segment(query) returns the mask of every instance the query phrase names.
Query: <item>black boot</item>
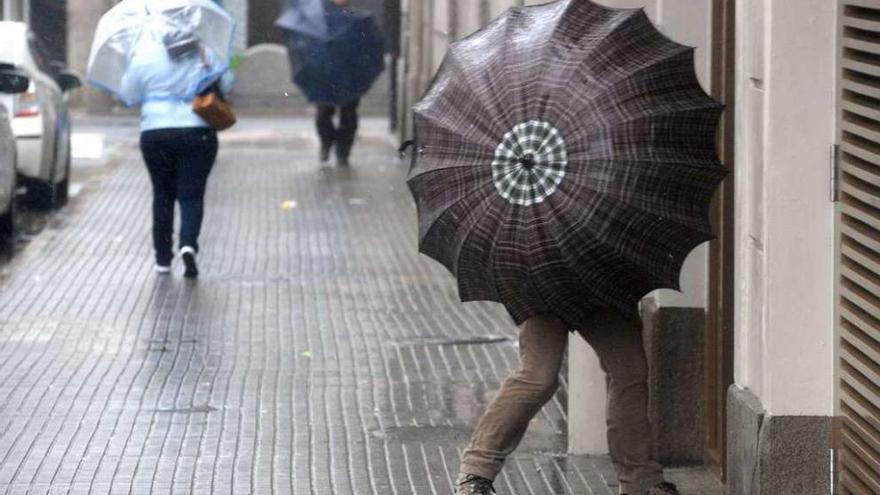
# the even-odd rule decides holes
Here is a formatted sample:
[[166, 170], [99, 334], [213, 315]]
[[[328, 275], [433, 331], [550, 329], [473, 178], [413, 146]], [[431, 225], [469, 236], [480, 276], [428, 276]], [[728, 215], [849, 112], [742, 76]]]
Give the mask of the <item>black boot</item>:
[[333, 144], [323, 144], [322, 143], [319, 157], [321, 162], [327, 162], [329, 159], [331, 151], [332, 145]]

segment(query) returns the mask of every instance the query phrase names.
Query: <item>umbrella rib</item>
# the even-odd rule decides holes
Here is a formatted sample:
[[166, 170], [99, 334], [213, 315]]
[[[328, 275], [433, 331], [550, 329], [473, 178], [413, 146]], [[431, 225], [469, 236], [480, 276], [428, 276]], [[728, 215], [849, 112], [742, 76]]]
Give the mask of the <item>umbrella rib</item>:
[[[650, 70], [659, 65], [667, 63], [671, 61], [685, 53], [692, 52], [693, 48], [682, 46], [671, 53], [653, 60], [650, 65], [639, 67], [632, 71], [625, 74], [621, 75], [616, 79], [612, 81], [610, 85], [604, 87], [592, 98], [588, 101], [592, 102], [617, 89], [619, 85], [623, 84], [630, 80], [635, 78], [642, 73]], [[692, 77], [692, 81], [696, 87], [702, 89], [694, 71]]]
[[629, 117], [623, 120], [610, 122], [606, 125], [602, 126], [597, 126], [596, 129], [606, 130], [615, 128], [623, 125], [641, 122], [652, 118], [667, 117], [697, 115], [702, 115], [704, 111], [711, 111], [718, 114], [719, 116], [724, 107], [715, 101], [711, 100], [692, 107], [686, 107], [663, 111], [658, 113], [640, 113], [635, 116]]
[[[407, 181], [408, 183], [420, 180], [425, 176], [437, 174], [445, 172], [449, 172], [460, 169], [470, 169], [480, 166], [478, 165], [460, 165], [458, 166], [440, 167], [416, 172], [411, 174]], [[490, 180], [488, 177], [486, 181]]]
[[[420, 235], [420, 251], [421, 249], [421, 244], [430, 234], [437, 225], [439, 220], [453, 208], [461, 204], [470, 199], [487, 186], [485, 182], [476, 186], [469, 190], [462, 196], [447, 205], [434, 217], [424, 235]], [[479, 202], [485, 201], [491, 197], [487, 190], [486, 193], [486, 198], [481, 198]]]
[[[595, 45], [586, 49], [582, 52], [579, 52], [579, 58], [581, 62], [593, 59], [594, 54], [602, 47], [602, 43], [600, 42]], [[613, 32], [626, 22], [633, 19], [637, 10], [634, 10], [630, 15], [622, 15], [613, 22]], [[573, 79], [569, 76], [580, 68], [581, 64], [578, 64], [569, 69], [560, 72], [557, 79], [567, 81]], [[551, 37], [551, 42], [547, 43], [542, 53], [551, 49], [553, 42]], [[557, 28], [553, 28], [555, 33], [564, 19], [561, 15], [557, 21]], [[541, 73], [545, 73], [543, 70]]]
[[[573, 273], [575, 278], [585, 291], [593, 295], [598, 299], [609, 304], [613, 304], [613, 300], [603, 293], [592, 288], [578, 271], [574, 269]], [[569, 266], [575, 266], [579, 264], [579, 260], [572, 258], [568, 251], [562, 248], [563, 244], [558, 236], [552, 233], [550, 233], [551, 240], [553, 241], [553, 247], [550, 249], [555, 249], [559, 253]], [[565, 223], [554, 218], [561, 226], [565, 227]], [[549, 228], [547, 232], [552, 232]]]
[[[591, 97], [584, 101], [585, 105], [591, 103], [616, 90], [618, 86], [634, 78], [644, 71], [648, 71], [658, 65], [669, 61], [685, 53], [693, 50], [692, 48], [681, 45], [678, 49], [669, 54], [663, 56], [656, 59], [652, 60], [650, 65], [636, 67], [631, 71], [616, 74], [616, 78], [612, 79], [608, 85], [603, 87]], [[702, 88], [694, 73], [693, 80], [697, 87]], [[576, 119], [582, 117], [579, 111], [572, 116]], [[589, 105], [587, 105], [586, 110], [590, 110]], [[564, 86], [563, 89], [566, 89], [570, 86]]]
[[[658, 217], [662, 221], [666, 221], [680, 226], [689, 230], [693, 233], [704, 235], [712, 235], [711, 226], [708, 217], [705, 221], [705, 225], [690, 225], [686, 223], [687, 219], [669, 217], [665, 217], [634, 204], [614, 194], [610, 194], [607, 192], [600, 192], [604, 195], [615, 200], [620, 204], [631, 210], [637, 211], [647, 215]], [[703, 224], [698, 217], [692, 220], [696, 223]], [[598, 193], [595, 189], [586, 188]]]
[[[657, 217], [662, 221], [668, 222], [676, 225], [688, 230], [698, 238], [706, 238], [701, 243], [711, 239], [713, 235], [708, 217], [706, 221], [707, 230], [703, 230], [682, 222], [678, 219], [672, 219], [668, 217], [663, 217], [654, 212], [649, 211], [628, 201], [603, 191], [601, 194], [615, 200], [619, 204], [630, 210], [640, 212], [647, 215]], [[699, 222], [699, 217], [694, 220]], [[590, 190], [597, 191], [587, 188]]]
[[[599, 189], [586, 184], [581, 184], [584, 190], [593, 192], [599, 195], [611, 198], [631, 209], [650, 215], [657, 216], [664, 220], [672, 221], [677, 224], [692, 230], [693, 232], [701, 234], [712, 234], [711, 225], [708, 218], [703, 221], [698, 218], [681, 218], [663, 217], [652, 211], [648, 210], [643, 207], [633, 203], [623, 197], [618, 193]], [[695, 225], [690, 225], [685, 222], [691, 219], [695, 223], [701, 224], [699, 228]], [[571, 171], [572, 175], [585, 176], [577, 171]], [[711, 193], [708, 198], [711, 200]], [[697, 205], [702, 207], [704, 205]]]
[[[603, 246], [620, 259], [647, 275], [653, 285], [665, 288], [666, 284], [661, 277], [651, 271], [646, 269], [630, 257], [628, 254], [609, 244], [603, 239], [596, 236], [590, 230], [582, 228], [578, 230], [574, 225], [566, 223], [559, 214], [553, 217], [566, 231], [578, 235], [582, 233], [586, 235], [597, 243]], [[574, 202], [574, 198], [567, 194], [567, 192], [559, 191], [561, 195], [565, 197], [570, 201]], [[553, 238], [561, 245], [558, 235]], [[567, 235], [566, 239], [572, 235]]]
[[[410, 174], [409, 178], [407, 180], [408, 183], [418, 179], [421, 180], [423, 176], [430, 175], [437, 173], [448, 172], [460, 169], [473, 169], [485, 166], [481, 163], [473, 163], [475, 164], [460, 165], [428, 169]], [[484, 181], [480, 184], [484, 184], [491, 181], [491, 175], [484, 179]], [[416, 163], [418, 167], [418, 160]]]
[[[582, 290], [587, 293], [608, 304], [613, 304], [613, 301], [605, 295], [594, 289], [588, 284], [584, 280], [576, 271], [573, 271], [573, 277]], [[549, 249], [556, 251], [559, 254], [560, 258], [565, 260], [569, 265], [576, 262], [569, 255], [565, 254], [563, 249], [561, 249], [556, 236], [550, 234], [550, 236], [554, 242]], [[536, 290], [544, 303], [547, 308], [551, 307], [540, 291]], [[533, 277], [533, 266], [529, 266], [528, 271], [530, 279]], [[535, 284], [536, 289], [537, 289], [537, 284]]]
[[[496, 255], [498, 243], [493, 242], [489, 255], [489, 260], [491, 260], [491, 267], [490, 274], [494, 291], [498, 301], [503, 303], [501, 296], [502, 292], [499, 287], [495, 271], [495, 267], [497, 259]], [[492, 237], [493, 240], [496, 240], [504, 224], [504, 215], [498, 215], [503, 220], [499, 220]], [[464, 247], [469, 241], [474, 230], [470, 230], [461, 244], [461, 249], [459, 249], [459, 254]], [[460, 270], [461, 257], [459, 256], [456, 260], [456, 271]], [[511, 203], [505, 202], [504, 204], [505, 212], [511, 207]], [[481, 220], [488, 215], [488, 208], [482, 215]]]
[[479, 88], [484, 86], [492, 91], [484, 91], [485, 95], [472, 91], [471, 92], [474, 102], [479, 104], [484, 111], [484, 114], [489, 116], [492, 123], [500, 129], [507, 128], [507, 123], [500, 117], [504, 116], [504, 112], [500, 102], [492, 101], [490, 95], [495, 94], [497, 88], [493, 82], [496, 79], [489, 77], [484, 84], [474, 78], [471, 71], [466, 70], [464, 66], [459, 59], [459, 51], [454, 44], [450, 49], [446, 57], [449, 62], [455, 67], [455, 71], [472, 87]]
[[[667, 157], [655, 160], [651, 160], [640, 158], [630, 158], [616, 159], [613, 157], [584, 157], [579, 160], [577, 160], [590, 151], [583, 150], [568, 153], [569, 163], [581, 161], [585, 166], [592, 162], [609, 162], [632, 163], [632, 164], [641, 163], [657, 166], [672, 167], [695, 170], [710, 171], [716, 171], [720, 173], [729, 173], [728, 169], [722, 165], [720, 161], [716, 158], [708, 159], [703, 159], [688, 161], [672, 159]], [[570, 166], [567, 170], [571, 170], [571, 173], [575, 173], [576, 168]]]
[[438, 116], [435, 116], [427, 112], [420, 110], [415, 110], [413, 114], [424, 119], [452, 135], [460, 138], [464, 141], [480, 146], [494, 146], [488, 134], [484, 132], [480, 133], [480, 139], [476, 139], [474, 133], [463, 134], [460, 130], [455, 129], [453, 125]]
[[620, 159], [608, 158], [587, 158], [579, 162], [583, 165], [580, 167], [568, 167], [565, 172], [588, 179], [587, 170], [593, 164], [601, 163], [604, 164], [626, 164], [630, 169], [637, 170], [636, 164], [643, 164], [650, 167], [645, 168], [657, 170], [663, 170], [666, 174], [668, 169], [677, 169], [682, 171], [712, 173], [722, 177], [728, 175], [729, 170], [725, 167], [717, 160], [704, 160], [704, 165], [698, 165], [696, 162], [690, 163], [665, 159], [655, 160], [636, 159], [624, 158]]

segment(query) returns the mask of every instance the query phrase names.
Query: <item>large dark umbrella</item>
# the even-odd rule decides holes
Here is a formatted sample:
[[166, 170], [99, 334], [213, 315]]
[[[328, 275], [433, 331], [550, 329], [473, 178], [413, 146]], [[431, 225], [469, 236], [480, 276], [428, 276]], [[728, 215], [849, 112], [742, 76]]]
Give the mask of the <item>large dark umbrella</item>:
[[[300, 3], [290, 6], [275, 23], [285, 31], [293, 81], [303, 92], [310, 102], [340, 104], [349, 103], [366, 93], [384, 69], [384, 39], [370, 13], [362, 10], [346, 7], [339, 7], [321, 0], [300, 0]], [[323, 10], [323, 20], [316, 14]]]
[[598, 308], [615, 307], [631, 313], [645, 294], [657, 288], [679, 289], [680, 270], [687, 255], [698, 245], [713, 238], [708, 217], [709, 201], [726, 172], [719, 162], [715, 145], [716, 127], [723, 107], [704, 92], [695, 75], [693, 50], [661, 35], [641, 10], [608, 9], [586, 0], [561, 0], [545, 5], [512, 9], [479, 32], [452, 45], [430, 89], [414, 110], [416, 149], [408, 182], [418, 207], [420, 250], [445, 265], [457, 278], [461, 299], [501, 301], [518, 323], [537, 314], [553, 314], [576, 327]]

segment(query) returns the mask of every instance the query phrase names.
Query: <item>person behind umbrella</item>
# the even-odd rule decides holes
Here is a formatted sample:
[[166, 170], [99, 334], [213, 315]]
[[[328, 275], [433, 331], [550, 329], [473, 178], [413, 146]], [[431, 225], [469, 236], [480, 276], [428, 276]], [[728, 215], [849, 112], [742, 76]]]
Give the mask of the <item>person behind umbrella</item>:
[[[327, 162], [334, 147], [338, 164], [347, 167], [358, 127], [358, 107], [361, 98], [384, 69], [384, 40], [369, 13], [350, 7], [350, 0], [295, 0], [276, 23], [287, 34], [287, 43], [294, 83], [304, 92], [308, 100], [316, 105], [316, 127], [321, 142], [320, 159]], [[338, 112], [339, 124], [333, 122]]]
[[157, 273], [170, 274], [173, 253], [174, 211], [176, 202], [180, 204], [181, 216], [179, 250], [185, 266], [184, 276], [191, 279], [198, 276], [196, 256], [199, 251], [198, 241], [204, 214], [204, 199], [208, 177], [218, 152], [217, 132], [192, 110], [192, 97], [210, 87], [218, 87], [222, 94], [231, 89], [232, 77], [226, 68], [199, 39], [196, 33], [186, 27], [171, 24], [164, 29], [146, 30], [137, 44], [122, 82], [123, 94], [141, 94], [141, 132], [140, 145], [153, 187], [153, 236]]
[[515, 7], [476, 34], [453, 43], [431, 86], [413, 111], [415, 145], [408, 183], [417, 205], [420, 251], [440, 262], [456, 276], [462, 301], [490, 300], [502, 303], [519, 327], [520, 366], [510, 374], [482, 416], [462, 457], [456, 492], [460, 495], [489, 495], [506, 459], [515, 451], [533, 418], [555, 394], [569, 334], [578, 333], [595, 351], [607, 380], [607, 432], [609, 452], [621, 495], [679, 495], [675, 485], [666, 481], [657, 457], [648, 410], [648, 369], [638, 305], [645, 295], [657, 289], [680, 289], [681, 268], [690, 252], [713, 237], [709, 213], [713, 194], [727, 173], [716, 150], [717, 125], [724, 106], [703, 91], [694, 69], [694, 48], [678, 44], [659, 31], [641, 9], [611, 9], [588, 0], [561, 0], [529, 7]]

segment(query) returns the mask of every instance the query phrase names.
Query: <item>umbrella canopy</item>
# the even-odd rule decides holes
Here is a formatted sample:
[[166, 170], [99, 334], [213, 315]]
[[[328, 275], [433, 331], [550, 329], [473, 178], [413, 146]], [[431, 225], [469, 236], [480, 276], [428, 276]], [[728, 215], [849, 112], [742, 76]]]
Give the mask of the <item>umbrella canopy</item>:
[[319, 39], [326, 39], [328, 35], [328, 29], [324, 6], [324, 0], [294, 0], [288, 8], [283, 12], [281, 17], [276, 21], [276, 25], [284, 30]]
[[293, 82], [303, 91], [310, 102], [320, 103], [343, 104], [351, 102], [366, 93], [384, 69], [384, 39], [371, 14], [365, 11], [323, 4], [326, 34], [320, 38], [306, 32], [311, 29], [311, 24], [290, 24], [291, 20], [302, 19], [301, 13], [295, 13], [296, 7], [289, 8], [275, 23], [286, 32]]
[[715, 146], [716, 128], [723, 107], [704, 92], [695, 75], [693, 50], [663, 36], [641, 10], [608, 9], [586, 0], [562, 0], [540, 6], [511, 9], [483, 30], [452, 45], [428, 93], [414, 108], [416, 146], [408, 182], [418, 207], [420, 251], [444, 264], [457, 278], [461, 299], [501, 301], [518, 323], [538, 314], [552, 314], [576, 327], [598, 308], [614, 307], [633, 313], [644, 294], [659, 288], [679, 289], [680, 270], [687, 255], [697, 246], [713, 237], [708, 217], [710, 199], [727, 172], [719, 162]]
[[110, 93], [125, 103], [131, 105], [139, 104], [143, 98], [137, 88], [125, 85], [125, 79], [138, 52], [154, 50], [158, 47], [165, 47], [170, 57], [176, 59], [188, 53], [195, 53], [195, 45], [205, 49], [212, 62], [210, 74], [205, 74], [204, 65], [195, 60], [188, 69], [194, 73], [188, 80], [196, 80], [197, 84], [180, 86], [175, 97], [192, 98], [201, 83], [213, 81], [228, 69], [228, 63], [231, 53], [235, 22], [223, 9], [210, 0], [123, 0], [104, 15], [97, 26], [88, 62], [88, 79], [91, 84]]

